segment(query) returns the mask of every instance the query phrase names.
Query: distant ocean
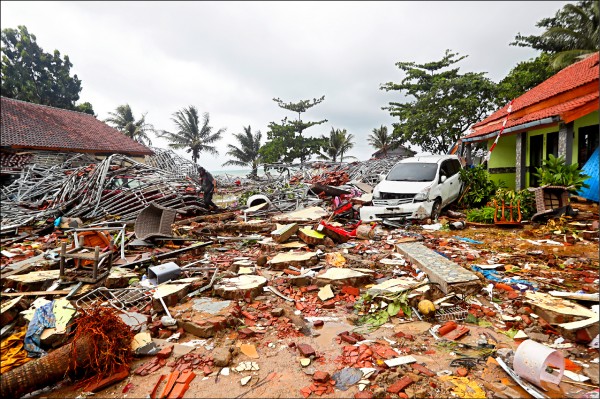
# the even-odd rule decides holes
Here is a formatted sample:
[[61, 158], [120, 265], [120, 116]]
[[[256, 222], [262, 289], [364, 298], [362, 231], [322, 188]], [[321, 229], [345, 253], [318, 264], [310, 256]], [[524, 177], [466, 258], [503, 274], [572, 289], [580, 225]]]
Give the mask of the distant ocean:
[[[214, 176], [224, 176], [226, 175], [236, 177], [245, 177], [252, 171], [249, 169], [241, 169], [237, 170], [222, 170], [208, 171]], [[264, 175], [264, 171], [262, 167], [258, 169], [258, 174], [259, 176]]]

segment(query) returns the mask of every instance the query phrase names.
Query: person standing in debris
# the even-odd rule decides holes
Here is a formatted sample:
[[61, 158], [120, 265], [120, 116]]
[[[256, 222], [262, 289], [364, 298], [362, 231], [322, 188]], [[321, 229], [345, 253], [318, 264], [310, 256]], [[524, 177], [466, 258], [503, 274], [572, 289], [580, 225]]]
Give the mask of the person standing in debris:
[[216, 179], [207, 171], [204, 168], [200, 167], [199, 170], [200, 184], [203, 191], [203, 198], [205, 204], [209, 210], [219, 210], [219, 208], [212, 200], [212, 199], [216, 185]]

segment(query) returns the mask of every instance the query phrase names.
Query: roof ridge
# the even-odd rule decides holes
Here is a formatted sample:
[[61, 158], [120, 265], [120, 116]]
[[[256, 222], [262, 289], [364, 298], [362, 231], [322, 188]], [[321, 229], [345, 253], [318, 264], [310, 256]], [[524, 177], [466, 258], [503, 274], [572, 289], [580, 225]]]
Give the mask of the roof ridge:
[[44, 107], [57, 110], [73, 112], [77, 114], [90, 116], [96, 118], [94, 119], [98, 119], [95, 116], [84, 112], [62, 108], [41, 104], [31, 102], [13, 98], [4, 96], [0, 96], [0, 98], [13, 101], [29, 104], [36, 106]]

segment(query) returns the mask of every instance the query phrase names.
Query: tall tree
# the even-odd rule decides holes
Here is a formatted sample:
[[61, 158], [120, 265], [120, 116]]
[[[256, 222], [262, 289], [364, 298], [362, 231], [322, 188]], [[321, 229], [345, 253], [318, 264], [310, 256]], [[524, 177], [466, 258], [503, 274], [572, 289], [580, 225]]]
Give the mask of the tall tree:
[[500, 81], [497, 86], [498, 92], [495, 102], [498, 107], [502, 107], [512, 100], [551, 77], [555, 72], [551, 65], [550, 56], [546, 53], [542, 53], [537, 58], [518, 63], [508, 74], [505, 78]]
[[383, 151], [384, 158], [387, 154], [387, 151], [392, 149], [393, 142], [392, 135], [388, 133], [388, 128], [382, 124], [379, 128], [375, 128], [372, 130], [372, 134], [369, 135], [367, 140], [370, 145], [376, 149]]
[[218, 156], [218, 151], [213, 144], [222, 138], [222, 134], [226, 131], [226, 128], [222, 128], [213, 133], [213, 127], [209, 125], [209, 113], [204, 113], [203, 118], [202, 127], [200, 123], [198, 111], [195, 106], [191, 105], [174, 113], [171, 119], [176, 126], [178, 130], [174, 133], [162, 130], [159, 137], [164, 137], [170, 142], [169, 147], [176, 149], [186, 149], [186, 152], [191, 153], [193, 162], [197, 163], [201, 152], [207, 152]]
[[115, 128], [130, 138], [142, 144], [152, 145], [151, 138], [147, 135], [151, 132], [156, 132], [153, 126], [145, 121], [147, 113], [143, 114], [140, 119], [136, 121], [133, 115], [131, 108], [129, 104], [124, 105], [121, 105], [116, 108], [115, 112], [109, 112], [110, 117], [104, 120], [106, 122], [112, 124]]
[[390, 102], [388, 107], [381, 108], [389, 111], [392, 116], [399, 118], [399, 122], [394, 124], [393, 138], [400, 145], [407, 143], [419, 145], [423, 150], [435, 153], [447, 153], [461, 135], [472, 125], [494, 108], [493, 100], [496, 92], [496, 85], [481, 73], [459, 73], [459, 68], [446, 69], [467, 57], [446, 50], [444, 57], [440, 60], [423, 64], [416, 64], [412, 62], [398, 62], [396, 65], [407, 74], [401, 83], [383, 83], [380, 88], [387, 91], [404, 91], [409, 96], [415, 97], [413, 101], [403, 103]]
[[[338, 156], [341, 163], [343, 162], [344, 154], [354, 147], [353, 139], [353, 135], [347, 133], [346, 129], [336, 129], [332, 127], [329, 136], [322, 135], [322, 139], [325, 144], [322, 146], [323, 152], [317, 157], [320, 159], [330, 160], [337, 163]], [[354, 156], [349, 158], [355, 158]]]
[[286, 103], [278, 98], [272, 99], [277, 103], [279, 107], [293, 112], [298, 113], [298, 119], [294, 120], [283, 119], [281, 125], [271, 121], [267, 135], [267, 143], [261, 148], [260, 152], [265, 163], [283, 162], [290, 163], [299, 158], [302, 164], [314, 154], [318, 154], [323, 143], [322, 138], [306, 137], [303, 134], [305, 130], [313, 126], [328, 122], [326, 120], [306, 122], [301, 119], [302, 114], [315, 105], [320, 104], [324, 99], [324, 95], [320, 98], [311, 100], [302, 100], [296, 103]]
[[87, 106], [83, 103], [78, 110], [76, 104], [82, 89], [80, 80], [76, 74], [71, 77], [70, 72], [72, 64], [66, 54], [63, 59], [57, 49], [51, 54], [46, 52], [37, 44], [35, 35], [29, 33], [26, 27], [21, 25], [17, 29], [7, 28], [2, 30], [1, 37], [2, 46], [1, 87], [1, 92], [3, 96], [34, 103], [46, 105], [64, 109], [77, 110], [94, 115], [91, 105]]
[[552, 66], [557, 70], [577, 61], [580, 57], [600, 50], [600, 39], [599, 26], [600, 16], [598, 0], [584, 0], [574, 4], [567, 4], [551, 18], [544, 18], [537, 22], [536, 27], [547, 29], [540, 35], [524, 36], [518, 33], [511, 45], [533, 48], [551, 54], [552, 58]]
[[229, 144], [227, 146], [228, 150], [226, 154], [234, 158], [222, 164], [222, 166], [226, 166], [231, 165], [247, 167], [251, 167], [251, 177], [258, 177], [258, 167], [262, 161], [259, 152], [261, 145], [262, 132], [258, 131], [253, 136], [250, 125], [246, 128], [244, 126], [244, 133], [236, 133], [232, 135], [239, 141], [240, 147]]

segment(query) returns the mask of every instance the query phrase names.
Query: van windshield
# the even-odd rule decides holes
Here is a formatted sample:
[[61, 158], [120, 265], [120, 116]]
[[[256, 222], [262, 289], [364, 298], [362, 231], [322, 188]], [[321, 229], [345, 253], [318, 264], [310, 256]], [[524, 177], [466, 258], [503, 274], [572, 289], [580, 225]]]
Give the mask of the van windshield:
[[389, 181], [400, 181], [423, 182], [433, 181], [436, 175], [438, 165], [435, 163], [400, 163], [393, 167], [386, 179]]

